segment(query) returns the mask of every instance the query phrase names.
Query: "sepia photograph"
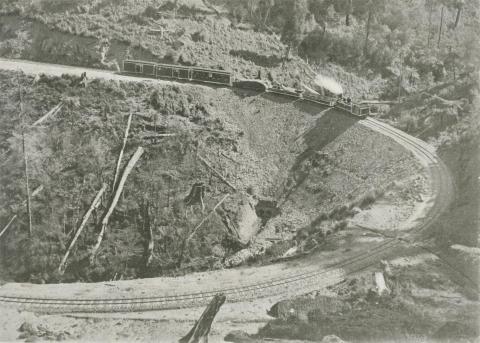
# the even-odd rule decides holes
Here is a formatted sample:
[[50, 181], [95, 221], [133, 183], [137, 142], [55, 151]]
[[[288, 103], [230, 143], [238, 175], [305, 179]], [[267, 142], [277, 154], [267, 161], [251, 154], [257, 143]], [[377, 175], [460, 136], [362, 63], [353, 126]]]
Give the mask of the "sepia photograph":
[[480, 343], [480, 0], [0, 0], [0, 342], [31, 342], [302, 343]]

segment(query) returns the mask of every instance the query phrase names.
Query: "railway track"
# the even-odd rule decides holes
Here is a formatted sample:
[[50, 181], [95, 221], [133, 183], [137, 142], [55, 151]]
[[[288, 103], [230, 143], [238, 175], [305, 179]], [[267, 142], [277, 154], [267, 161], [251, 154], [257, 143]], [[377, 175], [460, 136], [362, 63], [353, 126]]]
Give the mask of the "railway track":
[[[142, 311], [203, 306], [210, 302], [213, 295], [220, 292], [225, 294], [228, 302], [243, 302], [260, 298], [275, 297], [291, 297], [307, 293], [340, 282], [348, 275], [362, 270], [376, 264], [379, 260], [388, 256], [396, 248], [400, 247], [403, 243], [397, 238], [388, 238], [383, 241], [372, 246], [366, 251], [361, 252], [337, 262], [324, 269], [319, 270], [318, 266], [311, 265], [300, 268], [281, 277], [273, 278], [266, 275], [263, 280], [245, 284], [239, 284], [235, 286], [208, 288], [201, 291], [194, 291], [169, 295], [126, 297], [88, 297], [77, 295], [68, 297], [58, 294], [47, 296], [35, 296], [35, 285], [31, 285], [31, 294], [26, 295], [11, 289], [0, 287], [0, 306], [6, 306], [31, 311], [53, 313], [94, 312], [117, 312]], [[362, 125], [392, 138], [414, 154], [425, 167], [430, 177], [433, 203], [426, 217], [412, 229], [407, 232], [413, 240], [430, 230], [451, 201], [453, 194], [453, 187], [449, 172], [447, 168], [426, 143], [376, 120], [369, 118], [360, 121]], [[215, 273], [211, 273], [210, 278], [216, 279]], [[88, 286], [95, 287], [95, 283]]]

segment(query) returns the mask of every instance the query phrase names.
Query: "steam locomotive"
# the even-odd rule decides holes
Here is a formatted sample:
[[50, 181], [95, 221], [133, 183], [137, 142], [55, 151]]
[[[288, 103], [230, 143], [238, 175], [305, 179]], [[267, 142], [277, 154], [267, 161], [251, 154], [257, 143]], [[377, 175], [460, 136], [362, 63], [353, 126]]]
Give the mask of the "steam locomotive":
[[358, 117], [363, 118], [370, 114], [370, 107], [367, 105], [362, 105], [344, 101], [343, 97], [323, 92], [319, 93], [307, 88], [307, 91], [287, 87], [277, 84], [272, 85], [268, 82], [254, 79], [244, 80], [234, 80], [232, 74], [228, 71], [197, 67], [164, 64], [135, 60], [124, 60], [123, 65], [123, 70], [126, 74], [143, 76], [147, 77], [171, 79], [220, 85], [282, 95], [305, 100], [326, 106], [338, 108]]

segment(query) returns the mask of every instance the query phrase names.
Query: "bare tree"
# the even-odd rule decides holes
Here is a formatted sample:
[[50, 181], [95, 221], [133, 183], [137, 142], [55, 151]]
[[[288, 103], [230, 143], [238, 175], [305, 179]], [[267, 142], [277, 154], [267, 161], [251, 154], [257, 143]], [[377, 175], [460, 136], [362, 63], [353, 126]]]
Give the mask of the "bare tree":
[[350, 17], [352, 10], [352, 0], [347, 0], [346, 8], [345, 19], [345, 24], [346, 26], [350, 26]]
[[142, 202], [141, 206], [143, 221], [143, 231], [146, 236], [148, 240], [145, 253], [145, 266], [148, 267], [153, 259], [154, 245], [154, 241], [153, 226], [151, 220], [150, 212], [151, 208], [151, 204], [149, 200], [145, 200], [147, 201]]
[[100, 246], [108, 226], [109, 219], [113, 212], [118, 202], [123, 190], [126, 181], [128, 176], [142, 155], [144, 151], [143, 147], [138, 147], [136, 151], [132, 156], [124, 169], [121, 177], [110, 201], [110, 203], [102, 217], [100, 231], [96, 242], [91, 251], [90, 263], [93, 263], [96, 254]]
[[26, 201], [27, 208], [28, 222], [28, 226], [29, 236], [32, 236], [33, 229], [32, 226], [31, 202], [30, 195], [29, 183], [28, 168], [28, 159], [25, 147], [25, 138], [23, 130], [22, 133], [22, 145], [24, 164], [25, 185], [27, 198]]
[[[0, 237], [6, 232], [13, 222], [17, 219], [18, 215], [19, 214], [14, 214], [10, 219], [8, 223], [5, 226], [0, 233]], [[41, 185], [38, 187], [32, 192], [31, 197], [32, 198], [33, 198], [40, 193], [43, 189], [43, 185]], [[27, 203], [26, 199], [24, 202], [23, 200], [22, 206], [25, 206]]]
[[114, 190], [115, 189], [118, 176], [120, 169], [121, 162], [123, 158], [123, 155], [124, 151], [127, 141], [132, 118], [132, 113], [130, 113], [130, 114], [127, 121], [127, 125], [125, 129], [124, 136], [121, 149], [117, 160], [116, 168], [113, 182], [112, 186], [112, 190]]
[[439, 28], [438, 39], [437, 43], [437, 47], [439, 47], [441, 42], [442, 31], [444, 15], [444, 6], [442, 6], [441, 11], [440, 23]]
[[70, 253], [81, 233], [93, 211], [98, 207], [101, 202], [101, 198], [107, 187], [108, 186], [104, 183], [102, 187], [98, 192], [84, 216], [81, 224], [71, 242], [58, 268], [59, 273], [63, 274], [65, 267], [66, 261]]
[[431, 22], [432, 14], [434, 7], [433, 0], [426, 0], [426, 6], [428, 9], [428, 14], [429, 12], [428, 19], [427, 38], [427, 46], [430, 47], [431, 29]]
[[455, 6], [457, 10], [456, 15], [456, 16], [453, 28], [456, 29], [459, 23], [462, 9], [463, 9], [464, 2], [463, 0], [459, 0], [458, 2], [457, 0]]

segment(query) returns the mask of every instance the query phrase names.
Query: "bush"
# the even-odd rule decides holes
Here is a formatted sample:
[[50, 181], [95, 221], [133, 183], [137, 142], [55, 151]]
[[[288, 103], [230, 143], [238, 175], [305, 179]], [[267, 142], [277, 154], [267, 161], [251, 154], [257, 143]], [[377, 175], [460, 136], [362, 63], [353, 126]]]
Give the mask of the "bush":
[[203, 42], [207, 41], [208, 37], [207, 33], [203, 30], [199, 30], [201, 31], [197, 31], [191, 35], [191, 39], [195, 42]]
[[167, 51], [163, 57], [164, 61], [168, 63], [176, 64], [178, 62], [179, 58], [179, 53], [175, 50], [171, 49]]
[[402, 130], [410, 133], [416, 131], [418, 127], [418, 118], [409, 113], [402, 113], [398, 121], [398, 127]]

